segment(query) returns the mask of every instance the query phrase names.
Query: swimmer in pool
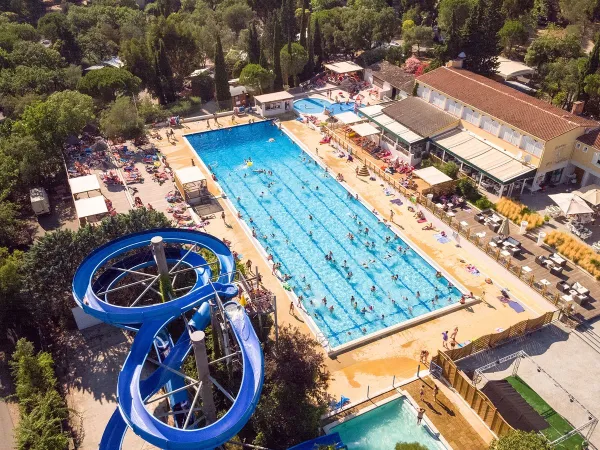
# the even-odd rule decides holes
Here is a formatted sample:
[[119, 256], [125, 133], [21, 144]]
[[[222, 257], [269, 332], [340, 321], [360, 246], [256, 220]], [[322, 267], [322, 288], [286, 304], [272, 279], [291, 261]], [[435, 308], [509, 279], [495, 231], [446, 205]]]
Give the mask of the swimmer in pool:
[[267, 141], [270, 143], [275, 142], [275, 139], [273, 138], [271, 138]]

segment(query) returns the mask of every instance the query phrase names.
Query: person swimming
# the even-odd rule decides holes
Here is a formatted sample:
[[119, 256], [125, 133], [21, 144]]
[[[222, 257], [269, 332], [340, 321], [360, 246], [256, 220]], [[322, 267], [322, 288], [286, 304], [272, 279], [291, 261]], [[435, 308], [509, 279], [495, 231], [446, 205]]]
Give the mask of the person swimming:
[[269, 141], [267, 142], [271, 143], [275, 142], [275, 139], [273, 138], [271, 138], [267, 140]]

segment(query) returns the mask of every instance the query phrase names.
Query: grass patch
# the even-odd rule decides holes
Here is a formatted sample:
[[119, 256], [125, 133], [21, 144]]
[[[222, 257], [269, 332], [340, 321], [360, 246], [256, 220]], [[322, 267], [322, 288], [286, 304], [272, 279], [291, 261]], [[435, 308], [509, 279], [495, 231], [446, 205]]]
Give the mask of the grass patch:
[[[519, 376], [512, 376], [505, 378], [511, 385], [524, 399], [533, 409], [546, 419], [550, 426], [544, 430], [541, 431], [548, 440], [553, 441], [572, 430], [573, 426], [558, 413], [540, 396], [526, 383]], [[558, 450], [578, 450], [583, 448], [584, 439], [580, 434], [576, 434], [554, 447]]]

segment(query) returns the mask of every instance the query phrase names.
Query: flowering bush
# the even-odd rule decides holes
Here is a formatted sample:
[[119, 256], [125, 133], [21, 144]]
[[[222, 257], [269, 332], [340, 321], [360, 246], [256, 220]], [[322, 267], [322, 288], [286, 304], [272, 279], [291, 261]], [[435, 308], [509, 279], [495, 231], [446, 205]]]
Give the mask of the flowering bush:
[[417, 58], [413, 56], [412, 56], [406, 60], [404, 68], [405, 72], [414, 74], [422, 65], [422, 62]]

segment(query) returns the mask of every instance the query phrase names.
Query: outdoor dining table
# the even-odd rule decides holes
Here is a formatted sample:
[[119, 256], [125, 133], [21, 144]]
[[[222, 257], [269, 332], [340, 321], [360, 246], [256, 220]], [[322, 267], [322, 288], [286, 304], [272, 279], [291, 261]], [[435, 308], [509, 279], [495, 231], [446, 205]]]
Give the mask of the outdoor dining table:
[[542, 279], [541, 281], [540, 279], [540, 284], [542, 284], [542, 285], [547, 287], [548, 286], [552, 284], [551, 282], [546, 279]]

